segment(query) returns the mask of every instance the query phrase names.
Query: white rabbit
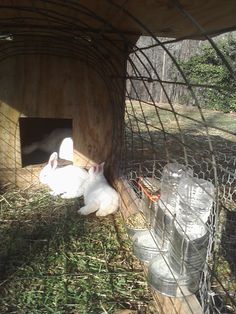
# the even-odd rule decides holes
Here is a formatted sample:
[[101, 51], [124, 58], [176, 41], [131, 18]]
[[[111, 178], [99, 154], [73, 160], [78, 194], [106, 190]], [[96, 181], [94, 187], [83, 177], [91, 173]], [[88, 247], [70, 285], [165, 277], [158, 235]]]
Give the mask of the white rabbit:
[[[51, 153], [55, 151], [59, 153], [59, 157], [67, 160], [73, 161], [73, 149], [72, 130], [68, 128], [59, 128], [55, 129], [50, 133], [45, 136], [42, 140], [35, 142], [32, 143], [23, 147], [22, 149], [22, 153], [26, 155], [31, 153], [38, 149], [39, 149], [47, 153]], [[65, 153], [66, 149], [68, 149], [69, 150]], [[68, 158], [63, 158], [64, 157], [62, 156], [66, 157]], [[66, 140], [67, 142], [63, 141]]]
[[104, 163], [99, 164], [101, 165], [94, 166], [90, 168], [88, 172], [89, 176], [85, 187], [84, 198], [85, 207], [84, 205], [79, 211], [78, 209], [78, 213], [83, 215], [87, 215], [93, 212], [97, 211], [96, 214], [98, 216], [105, 216], [114, 212], [118, 209], [119, 203], [119, 196], [115, 189], [110, 186], [104, 176], [103, 171], [104, 167]]
[[82, 196], [84, 192], [85, 186], [89, 176], [86, 170], [80, 167], [72, 165], [68, 165], [57, 169], [57, 164], [58, 154], [55, 152], [53, 152], [50, 157], [48, 163], [41, 171], [39, 177], [40, 182], [49, 186], [50, 189], [52, 190], [50, 194], [55, 196], [59, 195], [63, 198], [73, 198]]

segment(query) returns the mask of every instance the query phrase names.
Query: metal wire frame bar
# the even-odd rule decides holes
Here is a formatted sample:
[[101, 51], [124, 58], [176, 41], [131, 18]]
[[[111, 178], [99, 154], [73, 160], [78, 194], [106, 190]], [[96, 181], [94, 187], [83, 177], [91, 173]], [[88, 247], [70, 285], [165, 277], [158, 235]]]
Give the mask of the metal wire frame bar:
[[[128, 79], [136, 81], [145, 81], [149, 83], [158, 82], [165, 84], [178, 85], [184, 86], [188, 86], [185, 82], [175, 81], [169, 81], [156, 78], [149, 77], [143, 76], [138, 77], [130, 75], [128, 75], [124, 77], [120, 76], [115, 78], [126, 79]], [[216, 85], [204, 84], [198, 84], [192, 83], [190, 82], [191, 87], [208, 88], [215, 89], [223, 92], [224, 90], [224, 88], [220, 86]]]
[[107, 32], [107, 29], [106, 30]]
[[[168, 40], [164, 39], [161, 43], [157, 43], [146, 46], [141, 47], [139, 46], [137, 50], [147, 50], [152, 48], [161, 47], [162, 45], [166, 45], [173, 44], [180, 42], [184, 40], [188, 40], [190, 39], [198, 41], [199, 39], [199, 35], [191, 35], [193, 36], [183, 37], [179, 37], [176, 39], [170, 39]], [[231, 32], [236, 30], [236, 27], [232, 27], [228, 28], [222, 29], [220, 33], [216, 33], [211, 31], [206, 31], [202, 32], [202, 36], [203, 35], [205, 39], [200, 39], [201, 40], [203, 41], [206, 40], [206, 36], [217, 36], [223, 33]], [[133, 50], [136, 51], [136, 49]]]
[[[162, 46], [163, 48], [172, 60], [181, 74], [184, 80], [187, 84], [189, 89], [190, 89], [192, 96], [196, 103], [198, 107], [202, 120], [206, 123], [201, 107], [195, 94], [187, 80], [182, 70], [179, 66], [178, 64], [166, 48], [165, 46]], [[209, 145], [209, 146], [211, 154], [212, 162], [214, 165], [214, 171], [215, 183], [218, 188], [218, 180], [216, 166], [216, 160], [214, 154], [213, 146], [209, 136], [209, 133], [207, 125], [205, 126]], [[135, 19], [137, 23], [138, 23], [148, 32], [151, 37], [155, 39], [153, 34], [138, 20], [129, 12], [126, 9], [125, 11], [131, 18]], [[218, 206], [216, 206], [216, 217], [218, 217]], [[109, 2], [111, 2], [115, 5], [119, 6], [112, 1]], [[218, 223], [219, 222], [216, 222], [216, 227]], [[158, 42], [157, 38], [156, 41]]]
[[[98, 53], [97, 48], [99, 48], [97, 46], [95, 47], [96, 53]], [[69, 41], [67, 40], [67, 43], [69, 43]], [[107, 60], [104, 58], [104, 61]], [[43, 35], [40, 33], [40, 35]], [[24, 40], [22, 42], [24, 42]], [[29, 31], [30, 34], [30, 31]], [[80, 38], [83, 39], [83, 38]], [[71, 46], [71, 43], [70, 43]], [[51, 39], [50, 40], [51, 41]], [[69, 32], [68, 33], [69, 33]], [[69, 38], [68, 38], [69, 39]], [[114, 54], [114, 53], [113, 54]]]
[[[42, 52], [39, 48], [35, 51], [30, 49], [26, 50], [24, 45], [24, 47], [23, 51], [19, 51], [19, 47], [13, 47], [17, 50], [15, 52], [14, 49], [11, 53], [6, 56], [3, 57], [0, 61], [2, 61], [5, 59], [11, 57], [9, 56], [30, 55], [34, 54], [41, 55], [51, 55], [63, 57], [67, 57], [71, 58], [78, 59], [78, 56], [71, 53], [67, 55], [65, 53], [61, 54], [60, 53], [59, 51], [54, 52], [52, 51], [48, 52], [47, 50], [45, 53], [44, 49]], [[120, 87], [116, 84], [111, 83], [109, 79], [109, 75], [104, 73], [104, 69], [109, 69], [109, 66], [101, 68], [103, 69], [103, 70], [100, 74], [101, 79], [104, 80], [104, 78], [106, 78], [105, 83], [109, 92], [110, 95], [112, 90], [113, 91], [114, 91]], [[115, 139], [112, 142], [115, 148], [117, 146]], [[86, 58], [83, 62], [88, 62], [88, 55], [84, 55], [86, 56]], [[117, 92], [118, 95], [122, 95], [121, 91], [119, 89]], [[114, 105], [114, 110], [115, 110], [118, 111], [115, 109], [120, 107]], [[79, 56], [80, 61], [83, 60], [83, 56], [82, 58], [80, 54], [80, 58]], [[95, 59], [94, 64], [94, 69], [96, 69], [95, 64], [96, 64]], [[113, 103], [115, 104], [115, 102], [113, 99]], [[115, 117], [117, 117], [117, 114], [115, 114]], [[97, 71], [98, 73], [102, 71]], [[103, 61], [105, 62], [105, 58]], [[114, 119], [115, 123], [116, 119]], [[112, 133], [111, 136], [113, 137]]]
[[207, 35], [204, 35], [204, 33], [206, 33], [204, 29], [189, 12], [187, 12], [178, 0], [171, 0], [171, 1], [176, 9], [180, 12], [180, 14], [189, 19], [194, 26], [199, 30], [201, 34], [205, 36], [205, 37], [210, 43], [220, 57], [227, 68], [232, 77], [232, 78], [236, 79], [236, 74], [233, 70], [227, 59], [226, 59], [224, 55], [212, 39], [212, 38]]
[[[114, 51], [113, 50], [111, 54], [110, 52], [110, 55], [114, 55]], [[114, 106], [114, 108], [118, 108], [119, 108], [119, 106]], [[54, 51], [53, 53], [51, 52], [52, 54], [56, 55], [56, 54]], [[121, 90], [120, 93], [121, 96], [123, 94]], [[120, 114], [118, 110], [119, 116], [121, 116], [121, 112]], [[118, 119], [114, 119], [114, 122], [118, 121], [116, 120]], [[62, 23], [62, 21], [60, 18], [60, 23]], [[113, 141], [113, 142], [115, 146], [115, 141]], [[108, 53], [109, 56], [109, 49], [107, 53]], [[53, 19], [55, 19], [55, 18], [53, 15]], [[104, 66], [105, 62], [104, 64], [103, 62], [103, 68]], [[116, 113], [118, 111], [115, 109]], [[45, 12], [42, 13], [45, 15]], [[113, 83], [113, 87], [115, 86]], [[55, 20], [58, 20], [58, 16], [57, 19]], [[52, 10], [51, 13], [53, 13]], [[49, 15], [47, 14], [46, 14], [47, 16]], [[110, 40], [109, 40], [110, 42], [112, 41]], [[124, 53], [124, 51], [121, 52]], [[115, 90], [114, 87], [113, 90]], [[99, 44], [100, 46], [100, 41]], [[106, 61], [105, 58], [104, 60]], [[97, 46], [96, 47], [97, 49]], [[110, 88], [109, 89], [110, 91]]]
[[[142, 169], [143, 167], [146, 171], [146, 168], [150, 170], [149, 175], [150, 176], [156, 178], [154, 171], [160, 168], [157, 167], [156, 169], [154, 165], [157, 163], [159, 166], [160, 160], [152, 160], [150, 163], [152, 163], [153, 164], [149, 166], [145, 164], [136, 163], [137, 172], [136, 176], [139, 177], [140, 175], [143, 176], [145, 172], [143, 173]], [[211, 264], [207, 263], [206, 264], [208, 268], [208, 271], [213, 272], [213, 268], [212, 268]], [[236, 304], [231, 295], [229, 295], [229, 298], [233, 305], [235, 306]], [[213, 276], [219, 282], [221, 286], [223, 286], [218, 277], [219, 276], [214, 276], [214, 273]], [[131, 175], [131, 179], [135, 179], [135, 174], [136, 172], [134, 170], [134, 175]], [[227, 291], [225, 287], [223, 287], [224, 292], [228, 295]], [[179, 226], [182, 230], [182, 226], [180, 225]], [[169, 212], [170, 215], [173, 215], [171, 214], [173, 213]], [[169, 235], [167, 234], [166, 236], [168, 237]], [[193, 246], [197, 249], [194, 245], [193, 243]], [[168, 211], [168, 208], [165, 209]], [[150, 161], [146, 162], [149, 163]], [[210, 230], [209, 230], [210, 232], [212, 231]], [[140, 166], [140, 171], [139, 169]], [[129, 182], [129, 177], [128, 180]], [[153, 168], [154, 166], [154, 170]], [[159, 177], [158, 178], [159, 180]], [[170, 238], [169, 239], [170, 241]]]
[[[60, 38], [56, 37], [56, 38], [52, 36], [49, 36], [50, 43], [51, 42], [53, 38], [53, 40], [57, 39], [56, 40], [61, 42], [64, 43], [71, 44], [68, 46], [76, 47], [76, 41], [73, 41], [73, 43], [70, 42], [70, 38], [69, 37], [65, 39], [66, 38]], [[99, 46], [96, 45], [95, 47], [94, 43], [89, 42], [91, 41], [88, 41], [82, 37], [80, 37], [81, 40], [85, 40], [83, 41], [88, 44], [93, 48], [94, 48], [94, 51], [98, 53], [100, 49], [99, 50]], [[42, 37], [42, 35], [41, 33], [37, 34]], [[22, 39], [22, 44], [25, 40], [26, 39]], [[24, 35], [28, 34], [27, 33], [27, 32], [25, 33], [24, 31]], [[28, 33], [29, 34], [31, 34], [30, 30]], [[109, 54], [109, 51], [106, 47], [106, 51], [107, 49]], [[101, 45], [100, 45], [101, 48], [103, 46]], [[114, 52], [113, 50], [113, 54], [114, 56]], [[34, 41], [37, 42], [37, 40]], [[105, 57], [104, 60], [106, 60]], [[52, 31], [51, 34], [53, 33]], [[44, 35], [45, 37], [45, 32]], [[32, 37], [31, 40], [32, 42]], [[79, 45], [78, 48], [80, 47]], [[63, 41], [64, 40], [66, 41]]]
[[[224, 291], [227, 295], [234, 306], [236, 307], [236, 303], [232, 296], [230, 296], [225, 288], [218, 277], [215, 273], [213, 273], [213, 269], [210, 264], [211, 263], [206, 263], [208, 269], [213, 275], [213, 276], [219, 284], [220, 284]], [[173, 218], [178, 225], [180, 229], [184, 232], [182, 225], [180, 225], [173, 215], [169, 210], [168, 207], [165, 207], [166, 210]], [[143, 175], [142, 168], [142, 167], [146, 167], [144, 165], [140, 165], [139, 163], [136, 164], [141, 166], [141, 169], [137, 172], [137, 176]], [[167, 232], [166, 236], [169, 241], [171, 240], [170, 236]], [[194, 244], [193, 242], [193, 248], [197, 251], [198, 249]], [[159, 163], [161, 161], [156, 160], [152, 162], [155, 163], [155, 162]], [[156, 242], [156, 243], [158, 247], [158, 243], [157, 243], [155, 238], [153, 238], [154, 242]], [[168, 263], [166, 262], [168, 267], [170, 270], [171, 272], [171, 269]], [[209, 225], [208, 230], [210, 232], [211, 232], [211, 228]], [[143, 218], [146, 222], [147, 223], [146, 219], [143, 215]], [[188, 239], [189, 238], [187, 234], [185, 235]], [[152, 174], [155, 178], [155, 176], [152, 172]], [[160, 254], [163, 254], [161, 251]], [[155, 170], [154, 168], [153, 172]], [[134, 178], [133, 175], [132, 178]]]
[[[215, 178], [217, 178], [217, 175], [215, 170]], [[201, 113], [202, 115], [201, 109], [202, 108], [199, 108]], [[213, 159], [214, 164], [215, 166], [215, 161]], [[209, 137], [208, 138], [209, 140]], [[211, 148], [212, 148], [212, 147], [211, 146]], [[214, 167], [214, 169], [215, 169], [215, 168]]]
[[[190, 120], [203, 126], [207, 125], [210, 129], [214, 129], [217, 130], [222, 131], [231, 135], [236, 135], [235, 132], [231, 132], [230, 130], [222, 128], [218, 126], [216, 126], [205, 123], [204, 122], [191, 117], [178, 112], [179, 111], [174, 110], [175, 114], [180, 117]], [[140, 98], [135, 99], [137, 98], [132, 97], [133, 100], [142, 102], [143, 103], [152, 107], [157, 107], [159, 111], [164, 111], [168, 112], [173, 113], [173, 111], [172, 109], [164, 108], [159, 105], [155, 103], [150, 102], [143, 100], [138, 99]], [[130, 100], [129, 98], [128, 100]]]
[[[181, 136], [182, 142], [184, 142], [184, 138], [182, 135], [181, 129], [179, 123], [179, 122], [174, 112], [174, 110], [172, 102], [163, 84], [160, 81], [161, 86], [166, 97], [170, 105], [173, 110], [175, 120], [179, 131]], [[147, 56], [142, 52], [141, 53], [143, 57], [144, 57], [155, 74], [159, 79], [160, 79], [159, 75]], [[155, 110], [155, 111], [159, 121], [163, 130], [163, 134], [165, 137], [165, 130], [164, 125], [162, 121], [159, 113], [156, 107]], [[143, 86], [144, 84], [145, 89], [153, 103], [155, 103], [153, 98], [147, 86], [145, 81], [143, 81]], [[128, 58], [130, 59], [128, 60], [137, 73], [140, 74], [140, 73], [132, 60], [133, 59]], [[139, 56], [140, 55], [135, 54], [140, 63], [141, 63], [146, 70], [148, 72], [149, 72], [146, 66]], [[186, 159], [187, 157], [185, 148], [183, 145], [183, 150], [185, 157]], [[166, 154], [168, 158], [168, 151], [166, 148]]]
[[[189, 144], [184, 143], [176, 136], [169, 132], [166, 132], [167, 135], [175, 140], [175, 141], [189, 149], [189, 150], [194, 152], [194, 151], [191, 146], [187, 145]], [[217, 163], [217, 167], [224, 172], [233, 177], [235, 177], [236, 176], [234, 173], [227, 169], [222, 166], [221, 164]], [[204, 159], [208, 162], [213, 166], [212, 160], [205, 156], [205, 151], [200, 151], [202, 152], [198, 152], [199, 157]], [[136, 119], [139, 123], [146, 125], [144, 121], [129, 113], [129, 117], [130, 116]], [[157, 127], [152, 124], [148, 123], [148, 126], [151, 127], [161, 133], [162, 129]], [[141, 134], [138, 136], [144, 141], [150, 144], [150, 142], [144, 138], [143, 138]], [[158, 153], [159, 151], [155, 149], [152, 150]], [[131, 127], [127, 127], [131, 130], [133, 130], [133, 128]], [[152, 148], [156, 146], [151, 146]], [[188, 165], [188, 162], [185, 164]]]
[[[66, 16], [65, 14], [62, 15], [55, 11], [39, 8], [35, 8], [34, 10], [30, 7], [24, 7], [20, 6], [18, 7], [13, 7], [16, 9], [35, 13], [36, 12], [44, 17], [49, 19], [49, 21], [53, 21], [58, 23], [60, 25], [66, 25], [67, 29], [69, 27], [68, 33], [72, 34], [71, 33], [71, 30], [75, 29], [79, 26], [74, 22], [75, 23], [71, 23], [70, 16]], [[103, 23], [106, 23], [105, 19], [101, 21], [98, 16], [90, 11], [89, 13], [86, 12], [85, 14], [93, 18], [98, 20]], [[78, 11], [81, 11], [81, 6], [79, 10], [77, 6], [77, 8], [73, 6], [72, 7], [67, 5], [66, 6], [64, 1], [62, 5], [61, 3], [60, 6], [69, 8], [73, 9], [73, 8], [77, 10]], [[88, 29], [91, 29], [84, 23], [81, 22], [79, 23]], [[48, 2], [59, 5], [59, 3], [58, 2], [50, 1], [46, 1]], [[120, 32], [117, 31], [118, 34], [124, 39]], [[105, 36], [102, 37], [103, 40], [107, 38], [109, 38]], [[10, 6], [7, 8], [12, 9]], [[99, 36], [101, 39], [101, 34]], [[111, 39], [108, 40], [111, 42]], [[66, 2], [69, 3], [69, 1]], [[42, 20], [44, 19], [39, 19]]]
[[[13, 17], [15, 18], [10, 18], [0, 19], [0, 26], [1, 28], [5, 28], [10, 32], [16, 28], [23, 29], [45, 29], [52, 30], [52, 26], [54, 31], [55, 30], [62, 31], [75, 32], [79, 32], [88, 34], [92, 33], [101, 36], [106, 41], [106, 37], [101, 35], [99, 31], [99, 30], [94, 28], [88, 27], [84, 27], [80, 25], [68, 26], [62, 26], [54, 24], [55, 25], [43, 25], [31, 24], [29, 23], [25, 24], [19, 23], [22, 21], [22, 17]], [[45, 19], [41, 18], [35, 18], [25, 17], [23, 18], [24, 20], [35, 21], [45, 21]], [[106, 34], [112, 34], [119, 35], [120, 31], [113, 29], [111, 30], [106, 30]], [[131, 36], [135, 36], [136, 34], [132, 32], [131, 32], [126, 31], [126, 35]], [[16, 21], [19, 20], [18, 24]], [[7, 22], [2, 22], [2, 21], [6, 21]], [[8, 23], [11, 22], [12, 20], [12, 23]], [[1, 4], [0, 7], [1, 9]]]
[[[182, 76], [188, 87], [191, 93], [193, 98], [195, 101], [201, 116], [201, 119], [206, 123], [202, 110], [197, 98], [188, 81], [184, 73], [179, 65], [171, 54], [168, 50], [163, 44], [162, 47], [170, 57]], [[217, 172], [216, 163], [213, 146], [211, 140], [209, 136], [209, 131], [207, 125], [205, 127], [208, 140], [209, 147], [213, 165], [214, 165], [214, 172], [215, 184], [218, 188], [219, 183], [218, 182]], [[137, 22], [151, 37], [159, 43], [161, 44], [161, 43], [147, 27], [140, 21], [127, 10], [123, 7], [124, 12], [131, 18]], [[109, 0], [109, 2], [118, 7], [119, 7], [119, 4], [114, 3], [114, 1]], [[216, 212], [215, 214], [217, 218], [218, 216], [218, 206], [216, 206]], [[217, 226], [218, 222], [216, 222]]]
[[[159, 81], [160, 81], [160, 80], [159, 79]], [[182, 84], [183, 84], [183, 83], [182, 82]], [[186, 85], [187, 85], [187, 84], [186, 83]]]

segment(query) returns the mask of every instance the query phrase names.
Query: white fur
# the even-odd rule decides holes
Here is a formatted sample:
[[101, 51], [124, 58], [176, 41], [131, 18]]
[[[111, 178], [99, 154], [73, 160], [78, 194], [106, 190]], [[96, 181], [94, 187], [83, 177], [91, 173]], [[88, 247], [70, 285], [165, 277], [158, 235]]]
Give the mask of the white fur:
[[101, 165], [91, 167], [89, 170], [89, 177], [85, 188], [84, 197], [84, 201], [85, 205], [78, 212], [79, 214], [86, 215], [96, 211], [96, 216], [105, 216], [109, 214], [113, 213], [118, 209], [119, 203], [119, 196], [115, 189], [110, 186], [107, 181], [103, 174], [104, 163], [100, 164]]
[[63, 198], [72, 198], [79, 197], [83, 195], [86, 183], [88, 179], [88, 172], [84, 169], [77, 166], [70, 165], [59, 168], [57, 168], [57, 160], [58, 156], [55, 151], [50, 157], [48, 163], [41, 171], [39, 177], [40, 182], [44, 184], [48, 185], [51, 190], [51, 194], [55, 196], [59, 195]]
[[62, 141], [59, 148], [59, 158], [71, 161], [73, 161], [73, 141], [71, 137], [67, 137], [62, 140]]
[[[39, 149], [47, 153], [58, 152], [59, 152], [59, 157], [67, 160], [73, 161], [73, 149], [72, 130], [67, 128], [57, 128], [59, 129], [55, 129], [41, 140], [40, 141], [34, 142], [22, 148], [22, 153], [27, 155], [33, 152], [37, 149]], [[64, 157], [61, 157], [60, 154], [64, 156]], [[65, 143], [63, 141], [66, 139]], [[66, 149], [68, 149], [67, 153]]]

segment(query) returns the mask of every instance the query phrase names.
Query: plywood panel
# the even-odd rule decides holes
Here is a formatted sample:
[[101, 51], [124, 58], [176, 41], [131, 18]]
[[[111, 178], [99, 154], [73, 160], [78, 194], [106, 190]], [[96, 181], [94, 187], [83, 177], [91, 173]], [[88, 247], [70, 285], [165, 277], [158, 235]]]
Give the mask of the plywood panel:
[[[124, 95], [118, 90], [112, 90], [111, 86], [106, 86], [110, 78], [102, 77], [87, 63], [65, 58], [58, 58], [54, 56], [25, 55], [8, 59], [0, 63], [0, 169], [14, 169], [21, 168], [20, 137], [18, 120], [20, 116], [48, 118], [66, 118], [73, 119], [73, 132], [75, 155], [75, 163], [84, 166], [105, 161], [113, 169], [112, 165], [118, 156], [117, 152], [121, 146], [116, 142], [121, 140], [121, 135], [123, 122], [122, 120], [124, 108]], [[124, 75], [125, 64], [123, 55], [118, 60], [116, 55], [120, 75]], [[121, 116], [116, 116], [119, 111]], [[121, 82], [121, 87], [125, 83]]]
[[12, 185], [17, 186], [21, 188], [26, 188], [37, 189], [41, 184], [39, 181], [39, 173], [42, 168], [42, 166], [38, 166], [34, 167], [29, 166], [25, 168], [15, 168], [17, 169], [9, 168], [0, 168], [1, 177], [0, 178], [0, 186], [8, 185]]
[[[2, 26], [8, 26], [8, 30], [14, 30], [14, 27], [23, 27], [31, 30], [38, 29], [37, 25], [41, 27], [41, 33], [45, 29], [63, 30], [67, 31], [71, 28], [73, 30], [72, 35], [76, 30], [94, 33], [98, 32], [115, 33], [120, 31], [128, 34], [132, 33], [137, 35], [141, 34], [148, 35], [148, 30], [156, 36], [173, 37], [188, 37], [201, 34], [198, 29], [187, 16], [179, 11], [179, 8], [186, 11], [205, 31], [216, 33], [223, 29], [236, 28], [235, 15], [236, 17], [236, 5], [235, 0], [228, 0], [224, 1], [220, 0], [196, 0], [192, 1], [186, 0], [181, 0], [177, 1], [173, 0], [131, 0], [127, 1], [119, 0], [112, 1], [96, 0], [78, 0], [71, 3], [65, 2], [51, 3], [47, 1], [13, 0], [1, 0], [0, 7], [0, 20], [3, 19]], [[64, 23], [57, 23], [58, 16]], [[48, 15], [42, 15], [41, 12], [46, 13], [48, 9]], [[13, 20], [18, 17], [22, 20]], [[7, 22], [4, 18], [8, 18]]]
[[19, 112], [4, 102], [0, 102], [0, 168], [10, 168], [14, 169], [21, 166], [20, 146], [20, 142], [19, 129], [18, 124]]

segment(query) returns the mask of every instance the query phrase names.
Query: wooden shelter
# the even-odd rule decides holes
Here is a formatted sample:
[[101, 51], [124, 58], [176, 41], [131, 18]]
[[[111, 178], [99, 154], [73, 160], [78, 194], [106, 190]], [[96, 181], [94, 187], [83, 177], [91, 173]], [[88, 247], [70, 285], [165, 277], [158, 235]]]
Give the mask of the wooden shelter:
[[[35, 167], [22, 167], [21, 136], [19, 129], [19, 118], [49, 118], [56, 119], [63, 118], [72, 119], [75, 157], [75, 164], [85, 165], [106, 160], [108, 167], [114, 174], [119, 162], [122, 145], [125, 90], [126, 62], [129, 52], [140, 35], [161, 36], [176, 38], [204, 38], [236, 27], [236, 4], [234, 0], [188, 1], [163, 0], [157, 1], [150, 0], [146, 1], [135, 0], [123, 1], [88, 0], [78, 1], [16, 1], [2, 0], [0, 6], [0, 123], [0, 155], [1, 183], [8, 182], [24, 185], [33, 182]], [[30, 128], [28, 134], [34, 134], [35, 130]]]

